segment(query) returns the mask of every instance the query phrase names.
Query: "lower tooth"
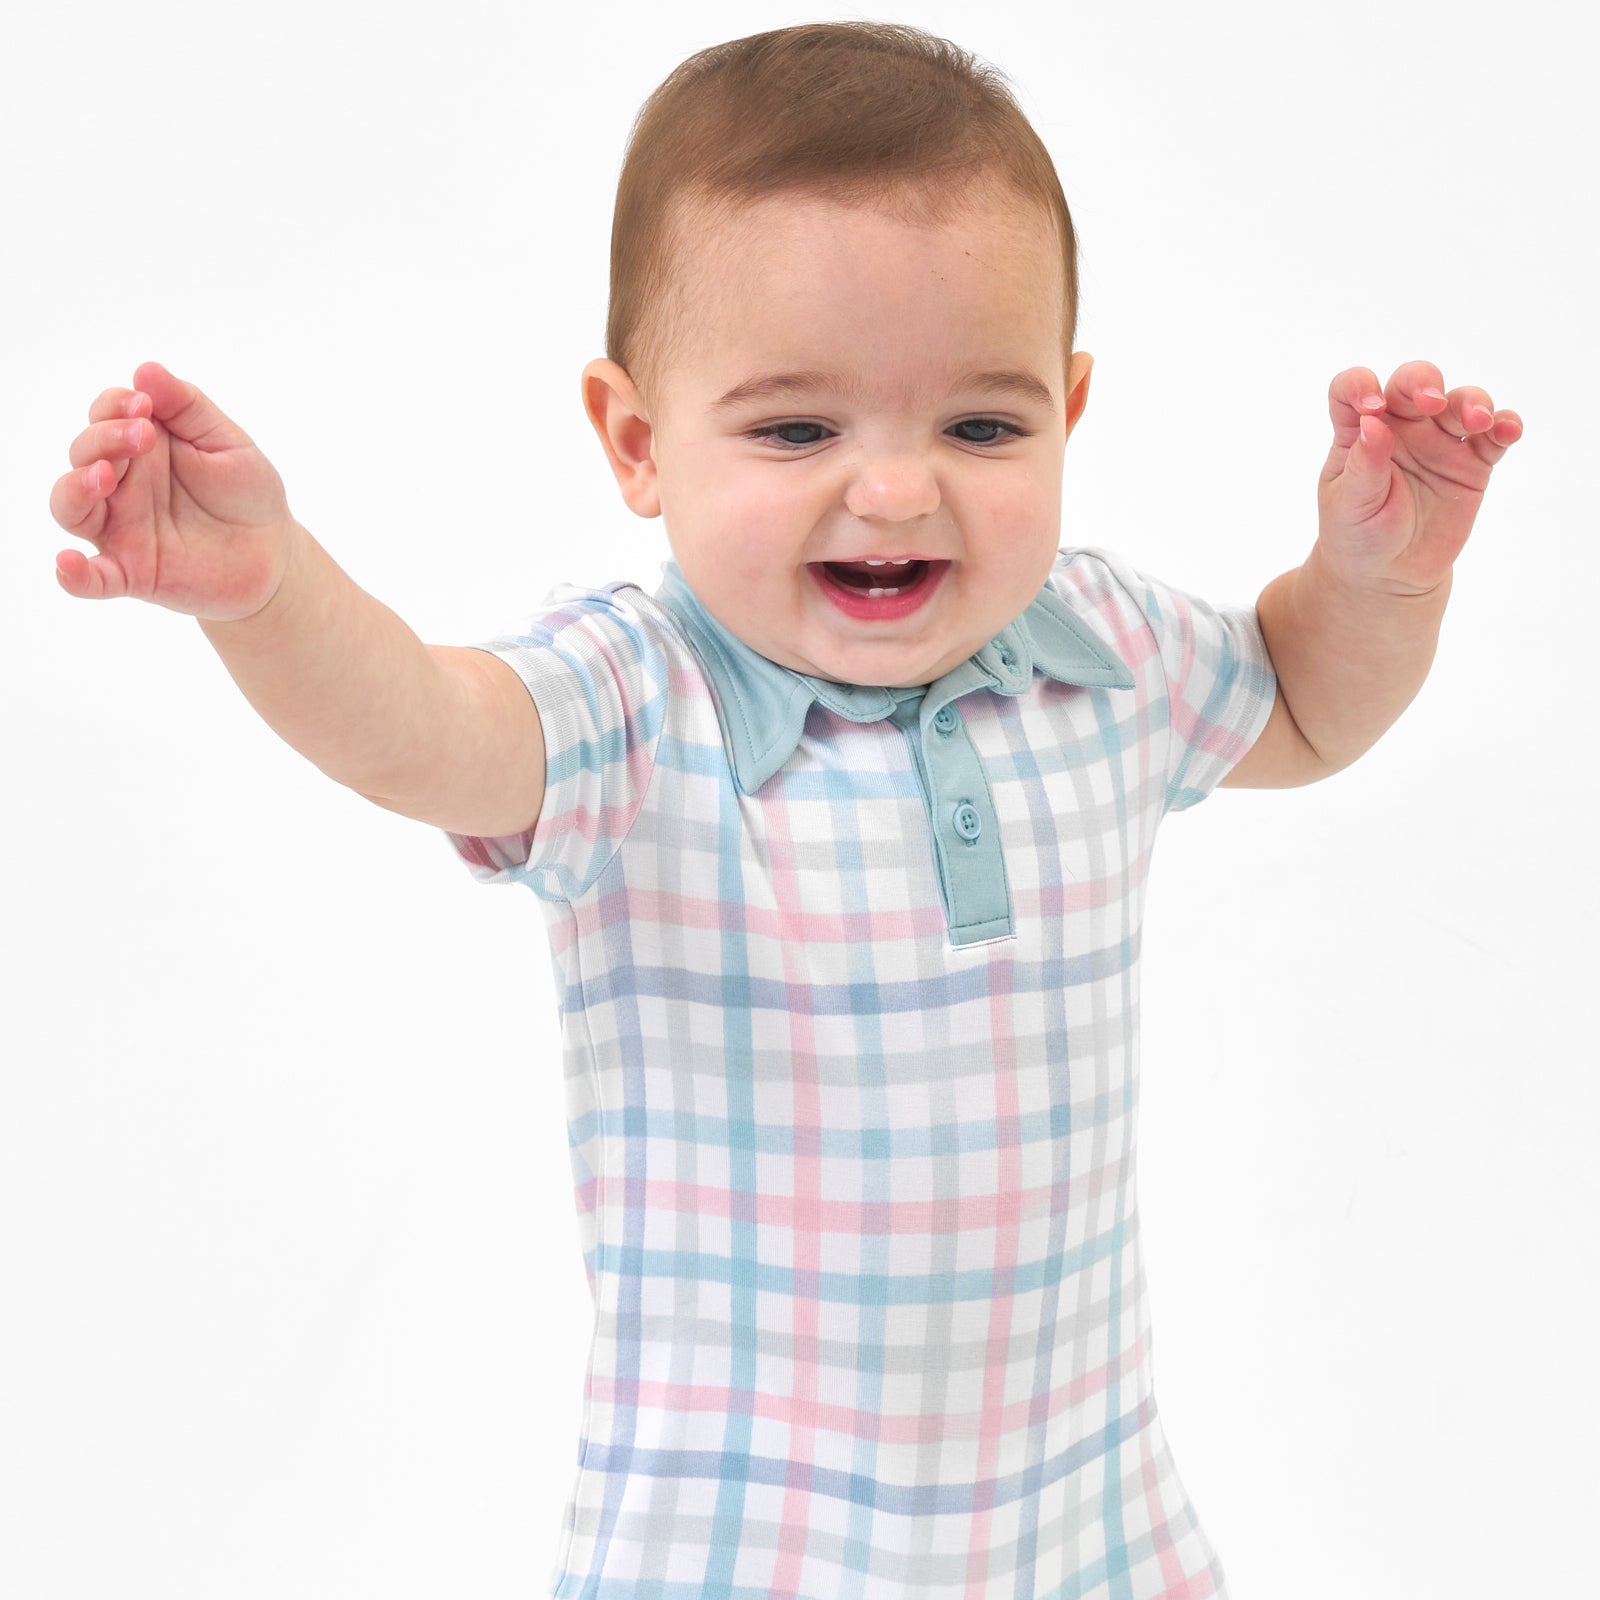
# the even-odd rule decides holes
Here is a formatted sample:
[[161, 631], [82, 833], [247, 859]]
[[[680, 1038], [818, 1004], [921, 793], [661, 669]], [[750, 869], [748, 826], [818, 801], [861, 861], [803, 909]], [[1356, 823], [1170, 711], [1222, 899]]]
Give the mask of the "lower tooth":
[[900, 591], [899, 587], [892, 588], [873, 588], [868, 591], [869, 597], [874, 598], [896, 596]]

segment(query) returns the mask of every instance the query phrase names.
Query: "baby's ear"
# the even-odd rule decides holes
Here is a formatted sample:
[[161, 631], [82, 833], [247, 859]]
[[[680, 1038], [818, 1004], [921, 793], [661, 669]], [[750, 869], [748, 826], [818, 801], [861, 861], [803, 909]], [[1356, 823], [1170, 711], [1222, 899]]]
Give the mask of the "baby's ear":
[[638, 389], [624, 368], [606, 357], [589, 362], [581, 376], [582, 402], [605, 452], [626, 504], [640, 517], [653, 518], [662, 513], [653, 451], [654, 431]]
[[1087, 351], [1076, 351], [1072, 356], [1067, 375], [1067, 394], [1065, 408], [1065, 425], [1068, 438], [1082, 414], [1087, 402], [1090, 384], [1090, 377], [1094, 359]]

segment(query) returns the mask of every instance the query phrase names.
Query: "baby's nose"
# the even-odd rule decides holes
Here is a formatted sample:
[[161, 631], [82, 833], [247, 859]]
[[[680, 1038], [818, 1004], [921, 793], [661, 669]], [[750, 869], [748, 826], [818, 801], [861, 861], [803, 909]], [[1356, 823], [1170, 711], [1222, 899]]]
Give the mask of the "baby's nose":
[[936, 475], [927, 457], [915, 451], [890, 452], [869, 450], [860, 455], [843, 498], [848, 510], [857, 517], [900, 520], [929, 515], [939, 508], [940, 492]]

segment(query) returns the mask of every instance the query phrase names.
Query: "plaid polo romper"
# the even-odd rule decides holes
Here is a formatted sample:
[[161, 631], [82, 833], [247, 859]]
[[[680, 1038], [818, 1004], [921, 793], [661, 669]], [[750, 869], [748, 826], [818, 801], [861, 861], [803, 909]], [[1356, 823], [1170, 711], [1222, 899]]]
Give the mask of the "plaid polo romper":
[[537, 614], [481, 645], [517, 670], [539, 709], [547, 750], [547, 796], [532, 834], [498, 839], [445, 835], [479, 882], [527, 884], [544, 911], [559, 1002], [570, 1157], [594, 1322], [581, 1438], [551, 1594], [588, 1600], [1070, 1600], [1224, 1595], [1222, 1569], [1179, 1479], [1156, 1407], [1134, 1175], [1140, 947], [1145, 880], [1158, 822], [1206, 797], [1266, 725], [1277, 685], [1253, 607], [1218, 608], [1139, 573], [1108, 549], [1063, 548], [1039, 597], [988, 645], [933, 684], [911, 689], [834, 684], [772, 664], [720, 627], [668, 562], [654, 597], [629, 583], [555, 588]]

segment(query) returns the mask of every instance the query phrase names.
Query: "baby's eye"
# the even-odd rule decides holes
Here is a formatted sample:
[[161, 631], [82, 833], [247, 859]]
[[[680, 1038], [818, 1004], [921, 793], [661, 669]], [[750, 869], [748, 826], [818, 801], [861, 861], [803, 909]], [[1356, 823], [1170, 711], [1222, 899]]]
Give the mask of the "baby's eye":
[[[819, 422], [769, 422], [762, 427], [751, 427], [745, 438], [768, 438], [782, 450], [803, 450], [833, 435]], [[999, 445], [1009, 438], [1028, 438], [1023, 429], [989, 416], [979, 416], [953, 425], [948, 431], [968, 445]], [[978, 429], [982, 437], [957, 431], [961, 429]], [[811, 438], [794, 438], [794, 434], [809, 434]]]
[[819, 441], [813, 439], [795, 441], [775, 437], [781, 433], [810, 430], [822, 432], [828, 431], [817, 424], [786, 423], [765, 426], [750, 430], [746, 437], [757, 439], [771, 436], [780, 447], [790, 449], [800, 449]]
[[994, 429], [1002, 430], [1001, 436], [985, 438], [968, 438], [964, 441], [972, 444], [985, 445], [1001, 442], [1002, 437], [1008, 434], [1014, 437], [1025, 437], [1024, 431], [997, 419], [969, 419], [953, 426], [960, 428]]

